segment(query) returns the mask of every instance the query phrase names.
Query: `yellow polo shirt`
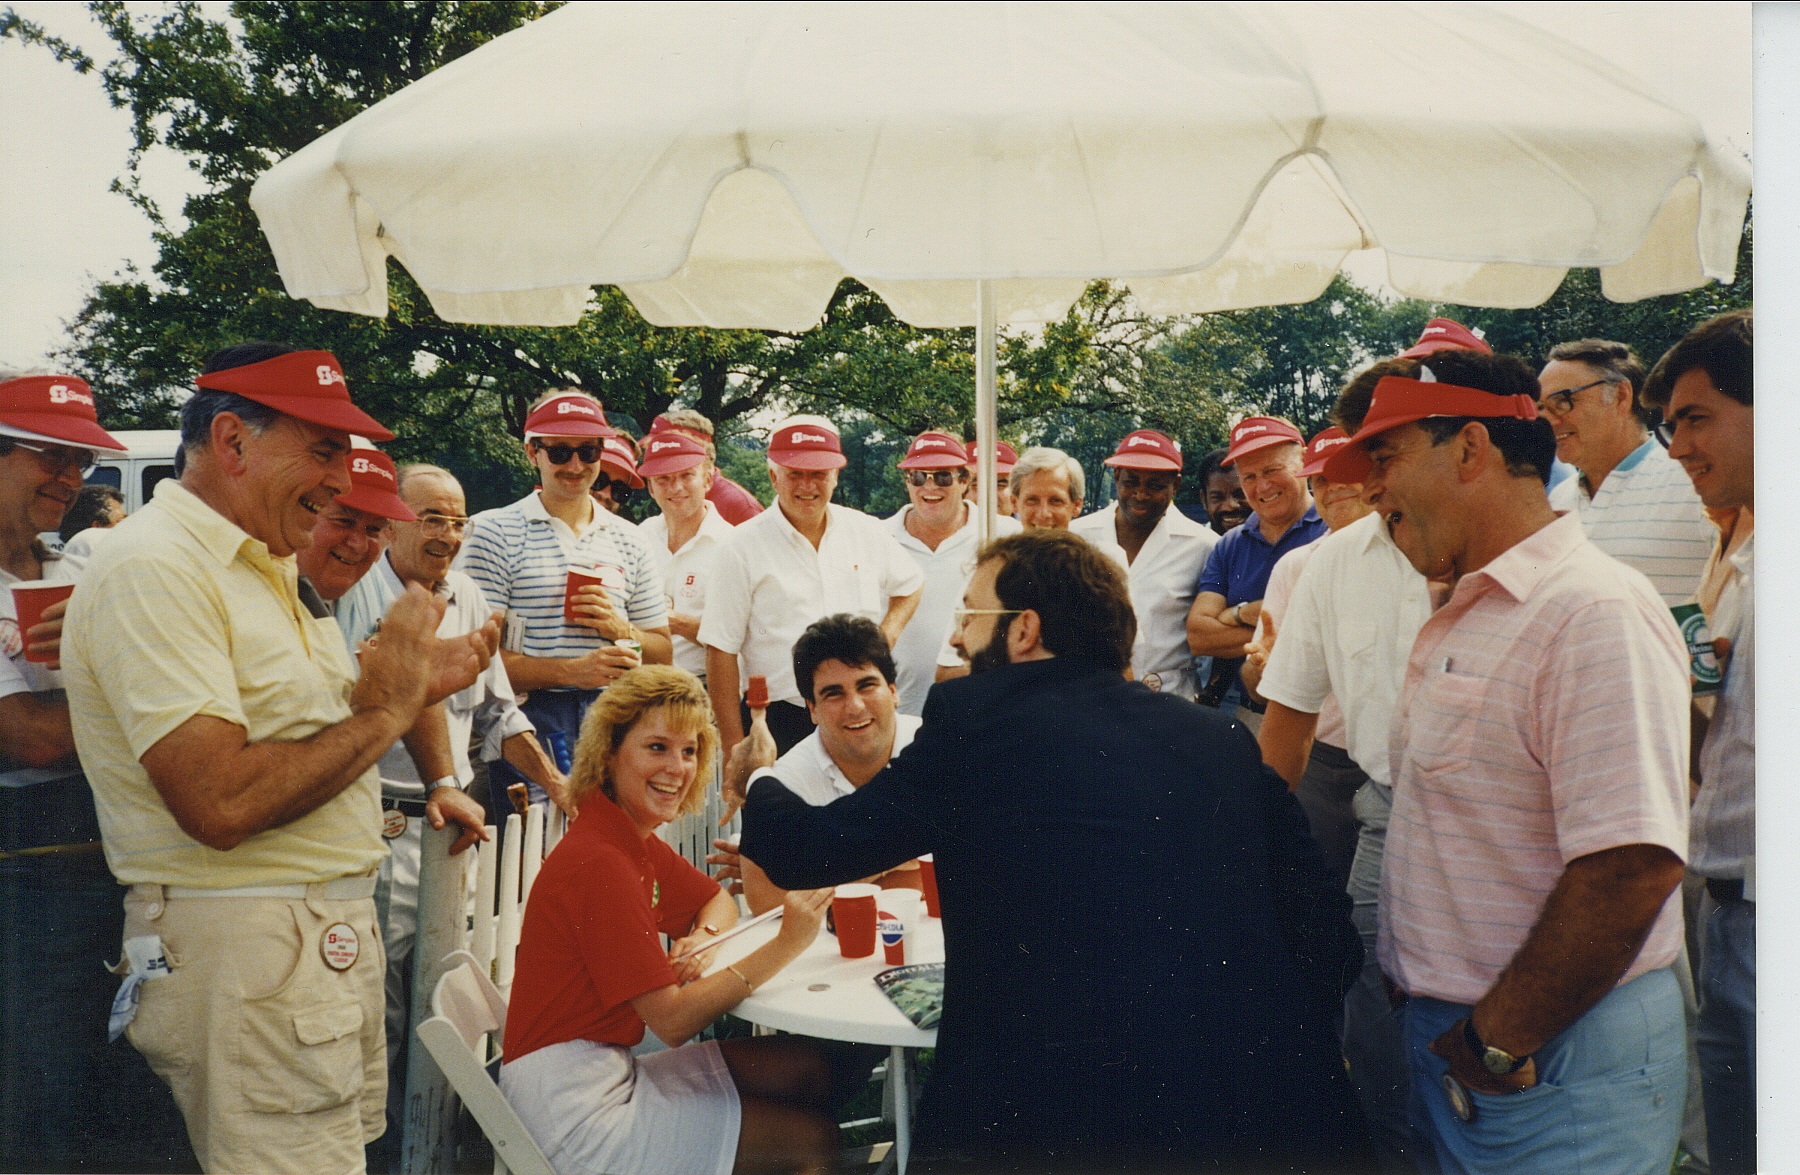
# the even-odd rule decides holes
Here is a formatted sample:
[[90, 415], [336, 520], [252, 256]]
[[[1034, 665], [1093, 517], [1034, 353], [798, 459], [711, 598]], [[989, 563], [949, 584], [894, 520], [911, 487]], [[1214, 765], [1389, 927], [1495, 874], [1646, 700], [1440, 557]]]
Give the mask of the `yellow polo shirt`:
[[379, 779], [373, 766], [335, 798], [297, 820], [251, 837], [227, 852], [209, 848], [183, 833], [138, 760], [149, 748], [196, 714], [214, 716], [244, 727], [251, 743], [300, 740], [348, 718], [355, 669], [334, 620], [312, 618], [298, 599], [296, 561], [271, 556], [267, 548], [172, 479], [158, 483], [153, 502], [121, 524], [88, 564], [71, 601], [64, 628], [62, 664], [76, 744], [94, 794], [108, 862], [120, 882], [219, 888], [313, 882], [369, 872], [381, 859]]

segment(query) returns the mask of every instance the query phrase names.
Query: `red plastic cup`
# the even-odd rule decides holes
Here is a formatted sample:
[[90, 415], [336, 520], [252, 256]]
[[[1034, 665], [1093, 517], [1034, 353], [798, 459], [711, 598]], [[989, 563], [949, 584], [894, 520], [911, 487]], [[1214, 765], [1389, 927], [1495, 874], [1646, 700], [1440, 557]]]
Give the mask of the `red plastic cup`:
[[841, 955], [846, 958], [863, 958], [874, 954], [876, 942], [877, 912], [877, 897], [881, 892], [878, 886], [865, 883], [850, 883], [835, 887], [832, 906], [833, 917]]
[[596, 569], [570, 569], [567, 574], [565, 589], [564, 616], [566, 621], [573, 623], [578, 619], [578, 615], [574, 610], [577, 592], [588, 586], [603, 587], [604, 581]]
[[933, 854], [927, 854], [919, 858], [923, 891], [927, 915], [933, 917], [941, 917], [940, 905]]
[[751, 675], [748, 680], [746, 703], [751, 710], [766, 709], [769, 703], [767, 680], [765, 675]]
[[49, 663], [50, 656], [33, 654], [29, 648], [29, 629], [42, 621], [44, 611], [56, 602], [67, 599], [73, 591], [74, 583], [50, 583], [41, 579], [16, 584], [11, 588], [21, 638], [27, 642], [25, 660], [35, 663]]

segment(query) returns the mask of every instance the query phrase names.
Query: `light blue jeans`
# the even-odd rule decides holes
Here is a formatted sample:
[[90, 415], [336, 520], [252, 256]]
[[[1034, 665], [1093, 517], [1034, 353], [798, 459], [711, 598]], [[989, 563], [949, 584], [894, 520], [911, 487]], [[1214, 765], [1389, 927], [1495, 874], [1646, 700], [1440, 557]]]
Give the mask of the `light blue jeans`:
[[1403, 1009], [1405, 1039], [1413, 1075], [1411, 1104], [1415, 1127], [1431, 1141], [1438, 1171], [1499, 1175], [1666, 1175], [1673, 1160], [1681, 1127], [1686, 1081], [1685, 1027], [1682, 995], [1672, 971], [1663, 967], [1615, 989], [1584, 1016], [1534, 1054], [1540, 1082], [1531, 1089], [1505, 1096], [1470, 1092], [1476, 1113], [1467, 1124], [1454, 1115], [1441, 1081], [1448, 1064], [1428, 1050], [1431, 1042], [1470, 1012], [1469, 1006], [1422, 997], [1411, 998]]
[[1703, 1086], [1710, 1164], [1715, 1175], [1739, 1175], [1756, 1171], [1755, 905], [1741, 900], [1718, 903], [1709, 896], [1703, 900], [1705, 943], [1700, 986], [1701, 1007], [1696, 1032]]

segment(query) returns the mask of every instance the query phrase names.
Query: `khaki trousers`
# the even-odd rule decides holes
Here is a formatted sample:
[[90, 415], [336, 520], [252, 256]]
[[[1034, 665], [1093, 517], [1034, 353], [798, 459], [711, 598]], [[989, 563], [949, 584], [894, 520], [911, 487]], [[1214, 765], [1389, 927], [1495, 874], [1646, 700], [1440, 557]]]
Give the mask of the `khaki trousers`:
[[[363, 1145], [383, 1134], [386, 1085], [383, 1002], [385, 955], [372, 899], [327, 900], [315, 885], [306, 899], [246, 897], [167, 898], [158, 885], [138, 885], [126, 897], [125, 937], [159, 934], [172, 973], [146, 982], [128, 1038], [173, 1091], [195, 1152], [205, 1171], [331, 1175], [364, 1171]], [[328, 927], [348, 923], [360, 941], [356, 959], [343, 971], [328, 966], [320, 946]]]

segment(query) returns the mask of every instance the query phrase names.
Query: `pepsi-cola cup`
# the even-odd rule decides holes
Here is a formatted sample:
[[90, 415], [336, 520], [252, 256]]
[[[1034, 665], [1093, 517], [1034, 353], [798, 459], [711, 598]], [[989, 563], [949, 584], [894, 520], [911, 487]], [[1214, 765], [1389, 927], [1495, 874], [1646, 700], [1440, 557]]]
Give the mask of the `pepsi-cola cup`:
[[885, 960], [892, 967], [906, 964], [909, 948], [915, 939], [922, 906], [922, 895], [917, 891], [906, 889], [883, 889], [877, 899], [878, 913], [877, 926], [878, 936]]

